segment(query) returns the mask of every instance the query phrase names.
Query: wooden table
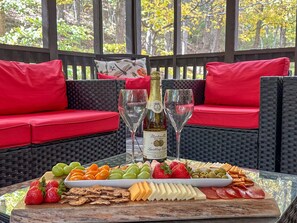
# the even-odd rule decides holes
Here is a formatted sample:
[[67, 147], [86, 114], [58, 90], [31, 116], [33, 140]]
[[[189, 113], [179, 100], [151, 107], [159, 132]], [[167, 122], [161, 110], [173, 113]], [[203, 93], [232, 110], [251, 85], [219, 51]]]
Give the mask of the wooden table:
[[[66, 204], [45, 204], [33, 206], [25, 206], [23, 201], [19, 202], [12, 212], [10, 221], [13, 223], [40, 222], [120, 222], [159, 221], [175, 221], [206, 222], [274, 222], [280, 217], [280, 211], [278, 205], [272, 197], [265, 199], [258, 200], [246, 199], [220, 200], [179, 201], [153, 201], [131, 202], [124, 204], [116, 204], [109, 206], [93, 206], [88, 204], [80, 207], [73, 207]], [[120, 164], [119, 161], [123, 163], [124, 155], [121, 157], [112, 158], [99, 162], [100, 165], [107, 163], [114, 165]], [[111, 162], [118, 158], [117, 164]], [[260, 185], [265, 189], [261, 183], [259, 180]]]

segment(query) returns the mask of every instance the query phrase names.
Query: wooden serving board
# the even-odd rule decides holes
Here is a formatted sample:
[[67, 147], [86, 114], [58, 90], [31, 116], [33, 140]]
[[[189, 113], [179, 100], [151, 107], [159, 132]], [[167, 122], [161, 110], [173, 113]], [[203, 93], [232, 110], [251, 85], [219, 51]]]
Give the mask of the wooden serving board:
[[[15, 207], [10, 218], [12, 223], [59, 222], [119, 222], [159, 221], [188, 220], [206, 222], [274, 222], [280, 215], [280, 211], [274, 199], [269, 198], [260, 200], [246, 199], [217, 200], [177, 201], [155, 201], [151, 202], [147, 201], [131, 202], [120, 204], [115, 204], [108, 206], [95, 206], [87, 204], [79, 207], [74, 207], [67, 204], [47, 204], [26, 206], [23, 200]], [[44, 175], [47, 180], [60, 179], [53, 177], [50, 171]]]

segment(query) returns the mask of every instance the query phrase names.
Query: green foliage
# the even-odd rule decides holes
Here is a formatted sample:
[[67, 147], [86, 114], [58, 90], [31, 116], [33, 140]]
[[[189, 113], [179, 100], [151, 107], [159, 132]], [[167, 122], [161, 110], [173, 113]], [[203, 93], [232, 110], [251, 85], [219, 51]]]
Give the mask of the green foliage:
[[103, 51], [108, 54], [108, 53], [112, 54], [113, 53], [126, 53], [126, 45], [125, 43], [121, 44], [109, 44], [105, 43], [104, 46], [104, 47]]
[[59, 50], [81, 51], [88, 52], [94, 52], [93, 48], [89, 48], [87, 43], [91, 41], [90, 45], [92, 45], [92, 42], [94, 38], [92, 34], [93, 34], [91, 29], [90, 31], [86, 26], [72, 25], [67, 23], [63, 20], [60, 19], [58, 22], [58, 28], [57, 26], [59, 37]]

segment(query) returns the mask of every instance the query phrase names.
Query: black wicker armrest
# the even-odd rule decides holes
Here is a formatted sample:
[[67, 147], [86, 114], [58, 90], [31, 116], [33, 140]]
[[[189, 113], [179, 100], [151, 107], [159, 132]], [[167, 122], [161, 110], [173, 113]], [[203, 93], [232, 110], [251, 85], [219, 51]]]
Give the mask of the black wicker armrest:
[[90, 110], [118, 111], [118, 97], [120, 89], [125, 88], [125, 82], [117, 80], [77, 80], [73, 81], [69, 79], [66, 83], [67, 89], [68, 107], [69, 109]]
[[279, 171], [279, 163], [281, 135], [281, 121], [282, 87], [282, 77], [261, 77], [260, 103], [259, 128], [259, 169], [271, 171]]
[[195, 105], [202, 104], [204, 103], [204, 96], [205, 84], [205, 80], [163, 80], [162, 82], [162, 86], [163, 96], [164, 94], [166, 89], [192, 89], [194, 97]]

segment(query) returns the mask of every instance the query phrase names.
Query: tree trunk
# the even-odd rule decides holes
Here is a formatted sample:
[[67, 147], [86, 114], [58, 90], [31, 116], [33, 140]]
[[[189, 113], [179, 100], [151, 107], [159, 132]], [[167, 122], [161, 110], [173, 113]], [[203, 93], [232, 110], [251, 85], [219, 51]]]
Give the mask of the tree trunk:
[[[261, 33], [261, 31], [263, 22], [261, 19], [257, 21], [256, 28], [255, 40], [253, 46], [253, 48], [258, 48], [260, 47]], [[264, 8], [264, 7], [262, 4], [260, 7], [260, 12], [263, 12]]]
[[282, 47], [286, 47], [286, 27], [285, 29], [282, 25], [280, 28], [280, 46], [278, 47], [284, 48]]
[[0, 36], [4, 36], [5, 32], [5, 24], [6, 26], [5, 17], [5, 13], [2, 11], [0, 11]]
[[117, 4], [116, 12], [117, 12], [115, 16], [116, 16], [116, 43], [123, 44], [121, 43], [125, 43], [125, 24], [124, 20], [125, 16], [125, 1], [118, 1]]
[[64, 4], [61, 4], [57, 5], [57, 18], [59, 19], [63, 19], [64, 20], [65, 19], [64, 15], [65, 5]]
[[205, 27], [203, 37], [203, 48], [202, 46], [203, 52], [209, 52], [210, 48], [210, 42], [211, 36], [211, 32], [207, 30], [211, 30], [211, 22], [209, 17], [207, 16], [205, 19]]
[[81, 23], [80, 8], [81, 8], [80, 5], [80, 0], [74, 0], [73, 4], [74, 8], [74, 14], [77, 24], [80, 24]]

